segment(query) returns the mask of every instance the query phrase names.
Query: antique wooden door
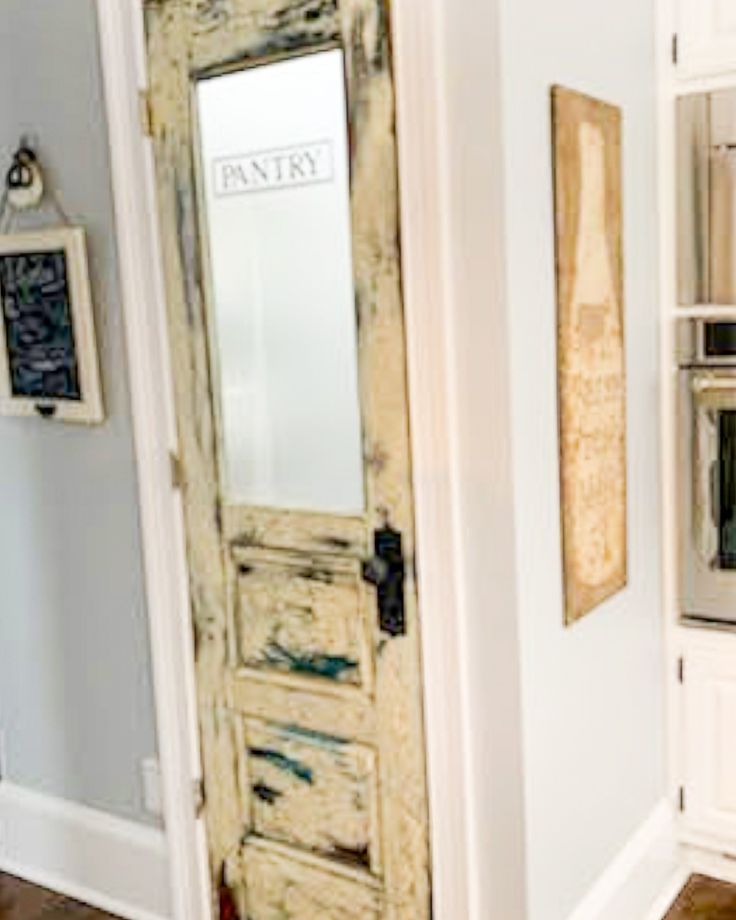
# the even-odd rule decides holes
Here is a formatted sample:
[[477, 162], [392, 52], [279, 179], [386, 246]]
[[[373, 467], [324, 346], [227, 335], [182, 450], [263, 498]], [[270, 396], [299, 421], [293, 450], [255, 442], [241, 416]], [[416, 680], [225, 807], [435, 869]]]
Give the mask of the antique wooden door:
[[402, 302], [391, 45], [386, 0], [147, 0], [145, 6], [150, 78], [150, 118], [155, 150], [177, 412], [194, 630], [206, 817], [216, 917], [246, 920], [427, 920], [430, 915], [429, 847]]

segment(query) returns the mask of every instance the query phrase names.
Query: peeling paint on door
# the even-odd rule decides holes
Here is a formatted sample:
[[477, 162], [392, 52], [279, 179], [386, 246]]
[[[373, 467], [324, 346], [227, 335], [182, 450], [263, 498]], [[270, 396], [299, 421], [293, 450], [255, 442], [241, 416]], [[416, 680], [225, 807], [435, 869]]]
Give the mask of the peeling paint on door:
[[[405, 559], [414, 558], [414, 535], [399, 237], [398, 184], [388, 3], [383, 0], [144, 0], [148, 41], [151, 111], [181, 465], [193, 623], [196, 640], [197, 687], [214, 914], [221, 920], [430, 920], [429, 846], [423, 732], [418, 606], [413, 566], [406, 568], [405, 634], [388, 639], [379, 629], [376, 589], [362, 580], [363, 563], [373, 552], [375, 532], [388, 526], [401, 535]], [[222, 434], [217, 345], [212, 332], [209, 241], [202, 215], [202, 189], [193, 88], [198, 79], [338, 47], [344, 56], [349, 121], [352, 245], [362, 420], [366, 508], [353, 515], [254, 507], [228, 499], [219, 477]]]

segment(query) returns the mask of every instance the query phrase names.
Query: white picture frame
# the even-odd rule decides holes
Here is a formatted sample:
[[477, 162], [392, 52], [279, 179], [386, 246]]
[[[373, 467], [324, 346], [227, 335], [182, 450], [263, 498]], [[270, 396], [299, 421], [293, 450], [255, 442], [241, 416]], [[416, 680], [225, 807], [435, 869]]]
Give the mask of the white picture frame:
[[0, 416], [35, 416], [73, 423], [98, 424], [105, 420], [87, 259], [86, 234], [82, 227], [61, 227], [0, 236]]

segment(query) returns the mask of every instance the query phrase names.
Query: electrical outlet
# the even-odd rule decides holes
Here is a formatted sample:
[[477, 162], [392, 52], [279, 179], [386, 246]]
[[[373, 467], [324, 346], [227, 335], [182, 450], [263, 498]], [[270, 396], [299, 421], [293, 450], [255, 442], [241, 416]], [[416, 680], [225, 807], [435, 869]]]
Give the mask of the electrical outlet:
[[156, 758], [146, 758], [141, 763], [141, 771], [143, 790], [143, 798], [145, 810], [149, 813], [159, 817], [163, 817], [163, 804], [160, 765]]

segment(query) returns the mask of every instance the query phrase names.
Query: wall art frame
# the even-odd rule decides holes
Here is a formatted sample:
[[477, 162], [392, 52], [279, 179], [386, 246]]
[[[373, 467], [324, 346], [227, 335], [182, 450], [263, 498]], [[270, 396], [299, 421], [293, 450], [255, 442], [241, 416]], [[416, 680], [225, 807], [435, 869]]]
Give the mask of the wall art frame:
[[39, 416], [72, 423], [97, 424], [104, 420], [104, 413], [87, 256], [86, 235], [82, 227], [65, 226], [0, 236], [0, 416]]
[[554, 86], [552, 92], [557, 288], [558, 405], [559, 416], [560, 472], [565, 625], [574, 624], [627, 585], [627, 519], [626, 376], [625, 361], [622, 190], [622, 109], [569, 89]]

